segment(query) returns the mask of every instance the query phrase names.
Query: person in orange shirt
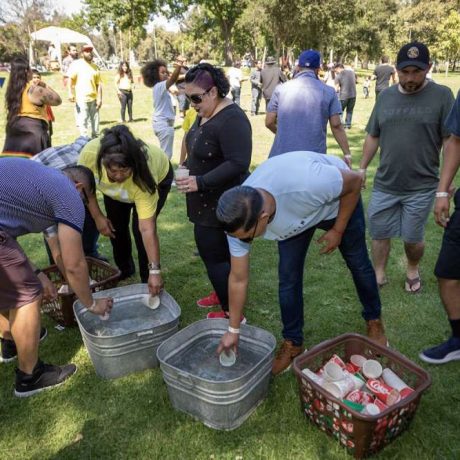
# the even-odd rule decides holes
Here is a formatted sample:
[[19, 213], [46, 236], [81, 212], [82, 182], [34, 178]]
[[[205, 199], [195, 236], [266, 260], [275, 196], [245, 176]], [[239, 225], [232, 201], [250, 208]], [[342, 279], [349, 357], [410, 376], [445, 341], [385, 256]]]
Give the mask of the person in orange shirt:
[[[48, 124], [49, 130], [49, 134], [50, 144], [51, 146], [51, 140], [53, 133], [53, 125], [52, 125], [55, 120], [55, 118], [54, 114], [50, 105], [46, 104], [45, 107]], [[32, 84], [38, 86], [42, 80], [41, 79], [41, 75], [39, 71], [35, 69], [32, 69]]]
[[10, 74], [5, 98], [7, 110], [6, 137], [2, 155], [15, 156], [28, 158], [51, 146], [46, 106], [59, 106], [62, 101], [59, 95], [42, 81], [32, 84], [32, 72], [27, 60], [18, 56], [12, 61]]

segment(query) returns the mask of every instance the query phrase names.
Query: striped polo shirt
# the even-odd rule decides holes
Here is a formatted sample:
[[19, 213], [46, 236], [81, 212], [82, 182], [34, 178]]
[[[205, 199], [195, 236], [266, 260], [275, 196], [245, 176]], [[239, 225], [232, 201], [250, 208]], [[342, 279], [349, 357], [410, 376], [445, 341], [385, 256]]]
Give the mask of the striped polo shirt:
[[0, 229], [6, 231], [10, 236], [16, 237], [30, 233], [39, 233], [51, 226], [62, 222], [81, 233], [83, 228], [85, 213], [83, 202], [73, 182], [61, 172], [29, 160], [17, 158], [0, 158]]

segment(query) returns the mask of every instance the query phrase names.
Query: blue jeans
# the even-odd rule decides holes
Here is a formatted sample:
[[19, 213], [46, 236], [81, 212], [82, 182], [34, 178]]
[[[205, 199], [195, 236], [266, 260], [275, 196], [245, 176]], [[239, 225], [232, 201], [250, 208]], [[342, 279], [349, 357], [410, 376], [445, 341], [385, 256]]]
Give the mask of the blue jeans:
[[[303, 280], [304, 264], [309, 245], [316, 229], [328, 230], [334, 226], [335, 219], [323, 221], [300, 234], [286, 240], [278, 242], [279, 256], [279, 298], [283, 328], [282, 334], [285, 340], [290, 340], [297, 346], [301, 345], [303, 341], [304, 311], [303, 302]], [[365, 240], [365, 222], [362, 204], [360, 199], [349, 221], [341, 242], [339, 249], [352, 275], [357, 293], [363, 308], [362, 315], [365, 320], [379, 319], [381, 312], [381, 305], [375, 273], [369, 258]]]

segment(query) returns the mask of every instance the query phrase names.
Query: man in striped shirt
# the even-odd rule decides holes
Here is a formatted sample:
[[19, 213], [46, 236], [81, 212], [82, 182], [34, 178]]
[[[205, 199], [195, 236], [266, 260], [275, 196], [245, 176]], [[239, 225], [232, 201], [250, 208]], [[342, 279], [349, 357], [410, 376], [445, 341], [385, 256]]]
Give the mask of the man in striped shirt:
[[[17, 237], [31, 233], [38, 233], [57, 224], [57, 234], [50, 237], [50, 247], [56, 248], [55, 260], [60, 261], [70, 285], [82, 303], [94, 314], [102, 315], [111, 310], [112, 298], [93, 299], [88, 282], [89, 278], [87, 266], [82, 248], [81, 236], [85, 214], [83, 202], [88, 194], [94, 191], [94, 177], [88, 169], [80, 166], [68, 168], [61, 172], [26, 159], [4, 158], [0, 160], [0, 185], [0, 330], [11, 330], [11, 337], [2, 337], [2, 348], [13, 341], [18, 356], [18, 366], [16, 373], [15, 396], [26, 397], [63, 383], [76, 371], [76, 365], [57, 366], [43, 363], [38, 357], [38, 347], [40, 331], [40, 306], [42, 298], [54, 298], [57, 294], [55, 288], [48, 278], [29, 261], [16, 240]], [[10, 324], [5, 326], [6, 319]]]

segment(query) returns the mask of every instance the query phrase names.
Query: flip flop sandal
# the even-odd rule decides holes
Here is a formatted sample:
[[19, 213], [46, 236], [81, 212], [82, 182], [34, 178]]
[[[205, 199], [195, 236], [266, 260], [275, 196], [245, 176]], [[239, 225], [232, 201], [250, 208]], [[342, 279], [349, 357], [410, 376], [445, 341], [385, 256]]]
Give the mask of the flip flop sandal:
[[[419, 293], [422, 289], [422, 284], [420, 276], [417, 277], [412, 279], [406, 277], [405, 282], [409, 287], [409, 289], [408, 290], [405, 284], [405, 291], [412, 294], [416, 294]], [[419, 288], [414, 290], [412, 287], [417, 284], [419, 284]]]
[[376, 283], [378, 284], [378, 288], [380, 289], [387, 285], [390, 282], [386, 279], [381, 283]]

